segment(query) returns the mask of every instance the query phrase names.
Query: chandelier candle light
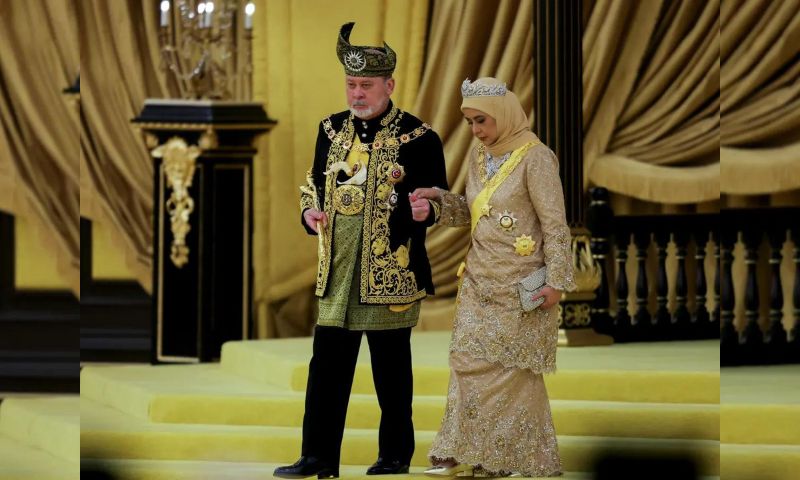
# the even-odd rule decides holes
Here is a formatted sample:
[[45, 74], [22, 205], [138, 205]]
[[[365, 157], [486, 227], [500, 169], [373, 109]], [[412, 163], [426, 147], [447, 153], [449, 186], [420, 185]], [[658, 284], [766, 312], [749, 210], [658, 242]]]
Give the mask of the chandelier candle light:
[[251, 97], [252, 89], [252, 32], [255, 3], [238, 0], [201, 1], [195, 0], [163, 0], [160, 4], [160, 31], [162, 68], [170, 72], [175, 80], [180, 96], [185, 99], [246, 100]]

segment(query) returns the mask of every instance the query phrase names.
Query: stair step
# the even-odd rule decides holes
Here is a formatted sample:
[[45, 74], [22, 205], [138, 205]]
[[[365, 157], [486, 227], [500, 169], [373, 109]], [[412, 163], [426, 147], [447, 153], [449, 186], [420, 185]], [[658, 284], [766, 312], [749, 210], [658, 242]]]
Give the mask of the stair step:
[[[553, 399], [673, 403], [719, 403], [719, 341], [697, 341], [663, 342], [648, 344], [621, 344], [610, 346], [571, 348], [563, 348], [558, 351], [558, 373], [545, 376], [548, 392]], [[255, 382], [279, 386], [298, 391], [305, 391], [313, 338], [299, 338], [228, 342], [223, 345], [221, 363], [224, 370]], [[411, 342], [414, 367], [414, 392], [418, 395], [446, 395], [449, 378], [448, 355], [449, 332], [414, 332]], [[362, 342], [353, 385], [353, 393], [372, 394], [374, 389], [366, 340]]]
[[[300, 453], [301, 429], [297, 427], [166, 424], [149, 423], [84, 399], [81, 403], [81, 457], [86, 458], [141, 459], [162, 460], [191, 460], [292, 463]], [[589, 471], [598, 455], [613, 451], [624, 452], [629, 455], [666, 456], [682, 455], [697, 459], [699, 472], [708, 475], [717, 475], [719, 470], [719, 442], [711, 440], [694, 440], [559, 436], [559, 446], [565, 471]], [[345, 431], [342, 452], [342, 464], [369, 465], [377, 456], [377, 431], [370, 429], [350, 429]], [[416, 466], [428, 465], [426, 454], [435, 435], [434, 431], [416, 431], [416, 451], [411, 463]]]
[[750, 480], [754, 479], [775, 480], [783, 480], [796, 479], [800, 470], [800, 445], [754, 445], [720, 444], [721, 479], [730, 480]]
[[33, 448], [39, 449], [62, 460], [76, 464], [79, 462], [80, 415], [80, 402], [78, 396], [55, 396], [43, 398], [6, 398], [0, 405], [0, 434], [7, 438]]
[[0, 434], [0, 480], [78, 480], [80, 475], [78, 462], [68, 462], [41, 450], [22, 444], [18, 441]]
[[773, 444], [800, 445], [800, 369], [800, 365], [776, 365], [771, 366], [725, 368], [721, 369], [721, 395], [720, 424], [721, 440], [727, 444]]
[[[113, 474], [116, 480], [160, 480], [168, 478], [174, 480], [261, 480], [267, 478], [273, 478], [272, 471], [282, 464], [272, 463], [192, 461], [113, 460], [102, 461], [89, 459], [82, 461], [81, 465], [83, 470], [101, 471]], [[341, 477], [350, 480], [374, 480], [375, 476], [367, 476], [365, 473], [368, 466], [341, 465], [339, 473]], [[391, 475], [393, 480], [419, 479], [425, 467], [411, 467], [408, 475]], [[560, 480], [591, 480], [592, 476], [587, 473], [566, 472]], [[648, 478], [642, 475], [642, 479]]]
[[[252, 382], [232, 376], [216, 365], [192, 365], [179, 367], [130, 366], [120, 367], [87, 367], [82, 371], [82, 396], [136, 417], [154, 422], [276, 426], [301, 426], [304, 412], [304, 393]], [[719, 439], [719, 405], [693, 404], [553, 400], [551, 404], [557, 432], [567, 435], [668, 438]], [[352, 394], [347, 421], [347, 428], [377, 428], [380, 420], [380, 410], [375, 395]], [[421, 430], [438, 430], [444, 412], [446, 397], [416, 395], [413, 406], [415, 428]]]

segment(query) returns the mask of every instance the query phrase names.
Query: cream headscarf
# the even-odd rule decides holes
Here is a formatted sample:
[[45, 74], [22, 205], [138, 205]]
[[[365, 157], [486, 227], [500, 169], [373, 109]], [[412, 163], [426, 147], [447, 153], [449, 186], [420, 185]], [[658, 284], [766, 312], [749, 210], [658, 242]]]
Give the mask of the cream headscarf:
[[[491, 145], [487, 146], [488, 151], [494, 158], [514, 150], [530, 142], [539, 142], [538, 137], [532, 132], [526, 115], [516, 95], [508, 89], [504, 96], [493, 96], [481, 95], [464, 97], [460, 109], [471, 108], [483, 112], [495, 119], [497, 125], [498, 137]], [[476, 80], [470, 85], [498, 85], [504, 83], [494, 78], [484, 77]]]

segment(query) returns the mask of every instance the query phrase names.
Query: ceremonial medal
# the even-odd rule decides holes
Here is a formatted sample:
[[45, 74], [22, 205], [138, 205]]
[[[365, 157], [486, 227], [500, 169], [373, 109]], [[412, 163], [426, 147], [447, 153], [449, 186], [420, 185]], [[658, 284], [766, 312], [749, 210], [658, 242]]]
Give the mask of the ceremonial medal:
[[515, 239], [514, 247], [517, 254], [521, 256], [528, 256], [532, 254], [535, 249], [536, 243], [531, 236], [527, 235], [521, 235]]
[[498, 221], [501, 228], [508, 232], [512, 232], [516, 225], [517, 219], [511, 213], [506, 210], [502, 212], [502, 213], [498, 215]]

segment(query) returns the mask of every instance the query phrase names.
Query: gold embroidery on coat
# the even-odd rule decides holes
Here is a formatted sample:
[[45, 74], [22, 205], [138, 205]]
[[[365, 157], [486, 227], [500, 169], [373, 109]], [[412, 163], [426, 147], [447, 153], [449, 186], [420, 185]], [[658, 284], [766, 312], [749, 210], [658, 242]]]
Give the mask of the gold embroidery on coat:
[[389, 191], [390, 200], [393, 193], [392, 183], [397, 179], [392, 174], [396, 169], [400, 145], [389, 146], [387, 139], [395, 138], [399, 129], [399, 121], [403, 115], [402, 111], [398, 115], [398, 121], [380, 130], [376, 135], [375, 140], [383, 142], [383, 148], [371, 150], [368, 169], [364, 227], [362, 238], [363, 245], [362, 252], [360, 292], [362, 302], [369, 304], [402, 303], [409, 303], [425, 297], [427, 292], [418, 289], [414, 273], [401, 264], [402, 255], [396, 256], [389, 247], [389, 217], [394, 207], [391, 201], [387, 202], [385, 197]]

